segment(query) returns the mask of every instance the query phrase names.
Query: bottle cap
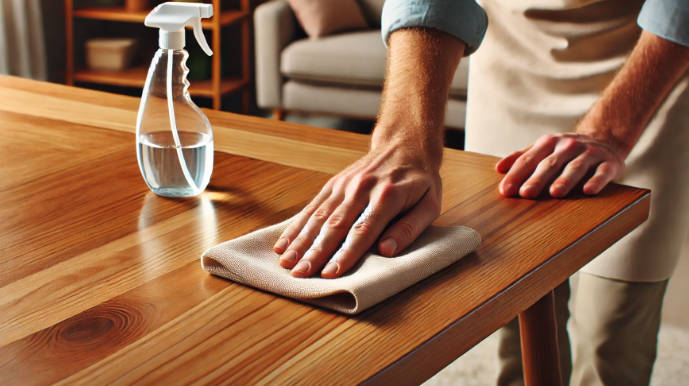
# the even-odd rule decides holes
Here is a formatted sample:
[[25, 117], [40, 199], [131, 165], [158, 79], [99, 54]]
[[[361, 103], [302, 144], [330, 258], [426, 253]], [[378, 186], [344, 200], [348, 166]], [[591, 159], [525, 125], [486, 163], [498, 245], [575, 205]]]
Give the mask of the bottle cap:
[[185, 35], [184, 28], [188, 25], [193, 27], [194, 35], [199, 45], [208, 56], [212, 55], [212, 51], [209, 46], [202, 31], [201, 18], [209, 18], [213, 16], [213, 8], [211, 4], [172, 2], [167, 2], [159, 5], [150, 12], [145, 19], [144, 24], [150, 27], [155, 27], [160, 29], [159, 38], [159, 48], [176, 50], [181, 49], [185, 46]]

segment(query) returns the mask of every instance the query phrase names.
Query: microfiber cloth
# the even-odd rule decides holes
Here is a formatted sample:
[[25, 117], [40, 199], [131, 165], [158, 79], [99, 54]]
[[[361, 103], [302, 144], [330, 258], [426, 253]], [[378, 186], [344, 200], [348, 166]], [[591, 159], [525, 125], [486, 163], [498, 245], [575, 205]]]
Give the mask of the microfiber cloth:
[[333, 279], [326, 279], [318, 277], [302, 278], [291, 277], [290, 271], [279, 265], [278, 256], [273, 250], [274, 243], [286, 228], [290, 220], [282, 222], [217, 245], [204, 252], [201, 261], [202, 267], [209, 272], [242, 284], [347, 314], [357, 314], [453, 263], [476, 249], [480, 242], [480, 236], [475, 230], [464, 226], [442, 227], [430, 227], [408, 248], [400, 255], [390, 258], [368, 252], [346, 275]]

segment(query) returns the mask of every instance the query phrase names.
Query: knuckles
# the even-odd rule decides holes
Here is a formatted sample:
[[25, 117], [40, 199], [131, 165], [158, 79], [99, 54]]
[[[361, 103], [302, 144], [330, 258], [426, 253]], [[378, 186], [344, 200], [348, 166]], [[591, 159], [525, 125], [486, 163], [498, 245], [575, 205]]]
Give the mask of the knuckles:
[[610, 175], [614, 175], [616, 171], [617, 168], [612, 165], [612, 164], [608, 162], [603, 162], [605, 163], [600, 164], [598, 168], [599, 172], [603, 174]]
[[595, 145], [591, 144], [587, 144], [586, 148], [584, 153], [590, 156], [596, 156], [600, 155], [601, 152], [599, 148]]
[[336, 230], [343, 231], [347, 229], [347, 225], [344, 220], [344, 216], [338, 214], [335, 214], [331, 215], [327, 222], [328, 227], [334, 230]]
[[352, 231], [354, 235], [358, 236], [362, 236], [369, 233], [371, 230], [371, 225], [370, 220], [366, 219], [358, 221], [352, 228]]
[[556, 135], [552, 134], [545, 134], [539, 138], [535, 144], [537, 146], [546, 146], [548, 147], [555, 146], [560, 139], [560, 137]]
[[318, 208], [313, 214], [312, 217], [313, 217], [318, 220], [325, 221], [323, 220], [327, 219], [329, 214], [327, 209], [320, 207], [322, 208]]
[[518, 168], [525, 167], [531, 164], [533, 159], [533, 158], [530, 154], [526, 153], [521, 156], [515, 161], [515, 166]]
[[579, 171], [583, 169], [584, 167], [584, 161], [578, 158], [569, 162], [568, 167], [574, 171]]
[[549, 156], [542, 160], [541, 163], [545, 168], [550, 169], [557, 168], [559, 165], [559, 161], [557, 157], [553, 156]]
[[579, 146], [580, 146], [580, 142], [577, 139], [568, 137], [562, 140], [562, 145], [561, 145], [564, 150], [571, 150]]
[[396, 198], [398, 191], [398, 187], [391, 183], [385, 182], [380, 186], [379, 193], [379, 198], [380, 202], [384, 202], [392, 200]]
[[360, 174], [356, 176], [352, 179], [351, 184], [357, 192], [367, 191], [371, 189], [377, 183], [377, 179], [374, 175], [363, 173], [365, 174]]
[[318, 206], [316, 202], [315, 201], [311, 201], [310, 203], [306, 205], [302, 211], [303, 214], [309, 215], [315, 212], [318, 208]]
[[396, 231], [398, 238], [398, 240], [403, 241], [411, 241], [415, 238], [416, 232], [416, 228], [410, 223], [406, 221], [399, 221], [396, 226]]

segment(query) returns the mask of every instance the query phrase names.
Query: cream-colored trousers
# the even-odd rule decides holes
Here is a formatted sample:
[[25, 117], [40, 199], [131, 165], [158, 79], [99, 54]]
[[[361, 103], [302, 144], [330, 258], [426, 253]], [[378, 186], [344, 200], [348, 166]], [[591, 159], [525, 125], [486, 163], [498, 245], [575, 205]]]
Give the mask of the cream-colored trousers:
[[[627, 282], [609, 279], [580, 272], [572, 282], [571, 292], [569, 280], [555, 289], [555, 308], [557, 317], [561, 364], [564, 385], [582, 386], [597, 385], [649, 385], [656, 350], [662, 303], [668, 281], [654, 282]], [[510, 386], [523, 385], [518, 321], [515, 319], [499, 331], [499, 354], [500, 366], [497, 382], [498, 386]], [[571, 345], [567, 331], [567, 323], [572, 309], [569, 332], [572, 338]]]

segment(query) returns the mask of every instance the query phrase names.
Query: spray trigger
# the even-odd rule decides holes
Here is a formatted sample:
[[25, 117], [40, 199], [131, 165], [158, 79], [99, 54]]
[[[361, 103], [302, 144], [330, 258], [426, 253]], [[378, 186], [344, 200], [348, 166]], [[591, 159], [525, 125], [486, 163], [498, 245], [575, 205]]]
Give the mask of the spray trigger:
[[200, 18], [193, 18], [190, 22], [193, 28], [193, 32], [196, 39], [199, 45], [207, 56], [213, 56], [213, 52], [209, 46], [202, 31], [202, 27]]

